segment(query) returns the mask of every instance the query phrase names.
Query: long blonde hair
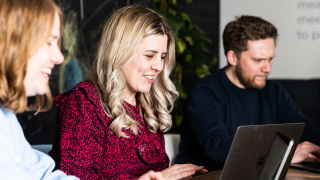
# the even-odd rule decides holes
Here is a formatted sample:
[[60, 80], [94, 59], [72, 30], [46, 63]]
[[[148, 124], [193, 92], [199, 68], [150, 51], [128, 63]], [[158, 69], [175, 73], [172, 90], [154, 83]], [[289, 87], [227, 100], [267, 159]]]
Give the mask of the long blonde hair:
[[[151, 87], [150, 92], [146, 93], [139, 93], [138, 96], [140, 100], [140, 113], [143, 117], [149, 129], [152, 133], [156, 133], [158, 129], [165, 131], [169, 130], [172, 126], [172, 122], [170, 113], [174, 106], [174, 102], [178, 97], [178, 93], [169, 76], [174, 67], [175, 61], [175, 49], [173, 36], [169, 26], [163, 17], [148, 8], [140, 6], [134, 5], [121, 8], [114, 13], [109, 19], [104, 27], [100, 41], [98, 45], [96, 58], [90, 71], [89, 80], [94, 83], [97, 89], [99, 98], [105, 113], [113, 118], [110, 129], [114, 131], [117, 136], [122, 137], [128, 136], [120, 130], [125, 129], [130, 129], [132, 133], [137, 134], [138, 130], [137, 124], [133, 119], [126, 115], [126, 111], [123, 105], [124, 90], [126, 86], [126, 81], [121, 69], [126, 64], [130, 58], [137, 50], [140, 42], [145, 38], [156, 35], [167, 35], [168, 39], [167, 54], [162, 72], [156, 78]], [[158, 117], [154, 116], [157, 111]], [[142, 108], [145, 110], [142, 115]]]
[[27, 62], [46, 42], [50, 35], [56, 13], [58, 13], [61, 19], [62, 15], [60, 8], [51, 0], [1, 0], [0, 3], [0, 107], [9, 109], [16, 113], [22, 112], [26, 110], [31, 110], [44, 111], [50, 109], [52, 104], [52, 98], [49, 87], [45, 95], [37, 95], [35, 103], [29, 107], [27, 107], [27, 99], [25, 87], [23, 82], [25, 78], [27, 69]]

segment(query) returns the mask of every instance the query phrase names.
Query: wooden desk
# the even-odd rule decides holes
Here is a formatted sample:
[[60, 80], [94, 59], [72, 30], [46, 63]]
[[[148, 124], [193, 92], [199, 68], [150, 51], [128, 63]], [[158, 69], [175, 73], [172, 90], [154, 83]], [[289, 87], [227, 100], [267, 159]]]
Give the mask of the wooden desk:
[[293, 168], [289, 168], [288, 172], [286, 176], [285, 180], [309, 180], [320, 179], [320, 173], [318, 173], [302, 170], [297, 169]]
[[[317, 173], [306, 171], [293, 168], [289, 168], [288, 172], [286, 176], [285, 180], [311, 180], [320, 179], [320, 173]], [[197, 176], [192, 178], [194, 180], [219, 180], [220, 174], [221, 174], [221, 170], [216, 171], [212, 172], [211, 172], [207, 174]]]

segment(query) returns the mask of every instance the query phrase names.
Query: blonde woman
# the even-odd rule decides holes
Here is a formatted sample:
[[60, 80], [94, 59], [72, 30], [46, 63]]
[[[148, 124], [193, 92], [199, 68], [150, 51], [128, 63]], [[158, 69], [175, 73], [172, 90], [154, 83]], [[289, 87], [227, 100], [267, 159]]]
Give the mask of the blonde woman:
[[[0, 3], [0, 171], [1, 179], [10, 180], [18, 180], [59, 179], [70, 180], [79, 178], [72, 176], [68, 176], [60, 170], [53, 171], [55, 164], [51, 157], [32, 148], [25, 138], [21, 127], [15, 115], [26, 110], [30, 110], [45, 111], [51, 107], [52, 101], [50, 90], [48, 86], [49, 76], [54, 65], [62, 63], [64, 59], [60, 51], [59, 46], [61, 27], [61, 20], [62, 14], [60, 8], [51, 0], [1, 0]], [[163, 180], [162, 174], [151, 171], [141, 177], [141, 180]], [[36, 96], [36, 103], [27, 108], [27, 97]]]
[[191, 164], [177, 165], [168, 168], [169, 160], [165, 152], [164, 137], [163, 133], [171, 128], [172, 123], [170, 113], [174, 106], [174, 102], [178, 97], [178, 93], [169, 77], [174, 67], [175, 61], [175, 54], [174, 39], [167, 23], [162, 17], [146, 7], [136, 6], [127, 6], [116, 11], [109, 19], [104, 28], [98, 47], [96, 58], [90, 73], [90, 80], [82, 82], [70, 91], [60, 95], [54, 100], [59, 110], [55, 140], [52, 150], [49, 154], [55, 159], [58, 168], [69, 174], [75, 175], [83, 179], [136, 179], [149, 170], [159, 171], [165, 179], [176, 179], [189, 178], [197, 171], [201, 173], [207, 172], [203, 168]]

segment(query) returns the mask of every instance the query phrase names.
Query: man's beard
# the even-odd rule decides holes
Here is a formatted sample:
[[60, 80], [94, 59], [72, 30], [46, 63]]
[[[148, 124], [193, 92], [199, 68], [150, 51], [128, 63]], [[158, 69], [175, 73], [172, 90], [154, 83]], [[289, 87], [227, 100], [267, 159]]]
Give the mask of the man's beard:
[[263, 84], [261, 84], [259, 85], [255, 83], [255, 77], [257, 76], [254, 76], [254, 77], [250, 79], [251, 78], [247, 78], [243, 75], [242, 68], [242, 67], [238, 65], [237, 67], [236, 65], [236, 69], [235, 72], [238, 79], [241, 84], [247, 89], [262, 89], [264, 87], [266, 83], [267, 78], [266, 76], [265, 83]]

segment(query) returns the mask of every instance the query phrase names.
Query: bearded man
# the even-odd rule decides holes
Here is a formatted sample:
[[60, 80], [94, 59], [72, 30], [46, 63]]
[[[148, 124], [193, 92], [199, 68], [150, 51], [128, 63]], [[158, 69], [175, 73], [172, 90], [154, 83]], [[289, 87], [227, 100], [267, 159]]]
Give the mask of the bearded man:
[[235, 134], [238, 126], [248, 125], [295, 123], [305, 122], [305, 128], [301, 138], [301, 143], [298, 145], [291, 163], [298, 163], [308, 158], [318, 160], [320, 153], [320, 129], [313, 125], [311, 121], [307, 119], [297, 107], [289, 96], [279, 83], [267, 80], [268, 75], [271, 71], [273, 60], [275, 56], [275, 47], [278, 34], [277, 29], [270, 23], [258, 17], [250, 16], [242, 16], [233, 21], [228, 23], [223, 33], [223, 44], [228, 63], [226, 67], [202, 79], [192, 90], [189, 95], [185, 111], [184, 119], [181, 126], [181, 141], [179, 147], [179, 152], [175, 162], [179, 164], [190, 163], [201, 166], [211, 171], [222, 169], [225, 162]]

